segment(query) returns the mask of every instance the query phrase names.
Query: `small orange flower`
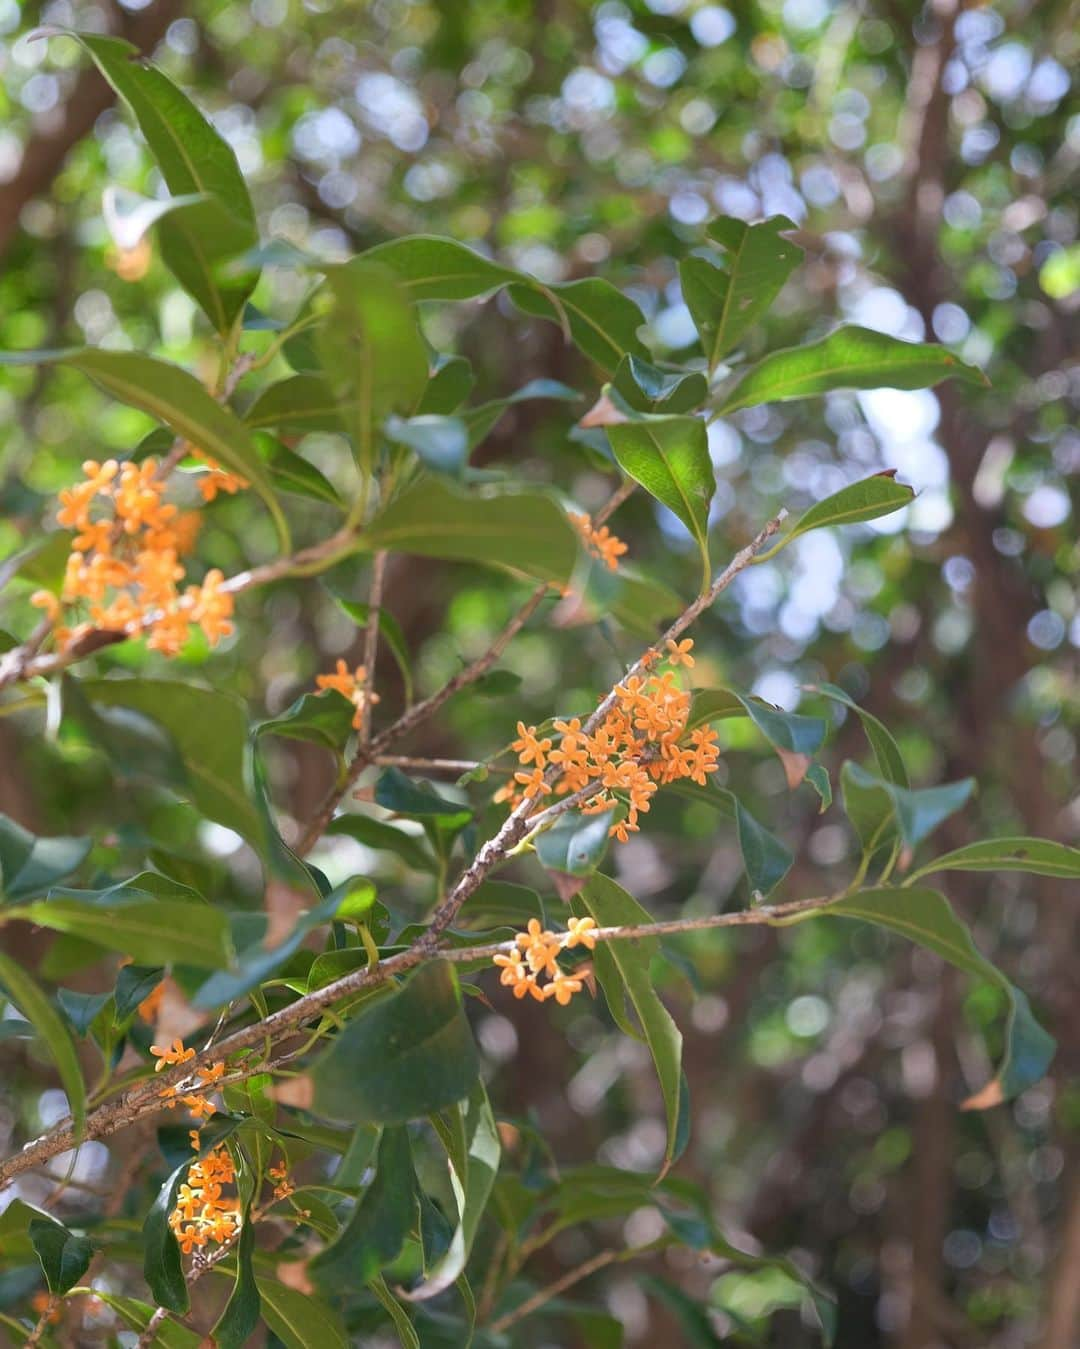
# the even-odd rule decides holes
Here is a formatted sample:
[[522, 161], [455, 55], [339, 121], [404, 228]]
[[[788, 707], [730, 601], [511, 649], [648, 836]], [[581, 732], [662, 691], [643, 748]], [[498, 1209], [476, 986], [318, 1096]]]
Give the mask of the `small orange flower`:
[[196, 1051], [190, 1048], [185, 1049], [181, 1038], [174, 1038], [171, 1048], [165, 1049], [151, 1044], [150, 1053], [158, 1058], [154, 1071], [160, 1071], [164, 1066], [187, 1062], [194, 1058]]
[[579, 918], [571, 917], [567, 923], [568, 931], [563, 943], [568, 950], [580, 944], [590, 950], [595, 949], [596, 939], [594, 933], [597, 925], [593, 918], [588, 916]]
[[688, 668], [694, 668], [695, 660], [689, 653], [692, 649], [694, 644], [692, 639], [687, 638], [681, 642], [669, 639], [666, 643], [668, 661], [673, 665], [684, 665]]
[[543, 996], [545, 1000], [553, 996], [561, 1007], [569, 1004], [573, 994], [581, 991], [583, 985], [581, 980], [568, 975], [559, 969], [553, 978], [543, 989]]

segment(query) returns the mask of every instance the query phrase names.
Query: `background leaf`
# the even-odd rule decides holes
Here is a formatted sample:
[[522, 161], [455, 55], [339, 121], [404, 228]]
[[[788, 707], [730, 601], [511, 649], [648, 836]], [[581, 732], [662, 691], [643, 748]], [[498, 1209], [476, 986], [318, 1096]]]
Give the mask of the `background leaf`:
[[0, 983], [10, 1000], [27, 1019], [44, 1042], [55, 1065], [68, 1100], [77, 1140], [81, 1136], [86, 1116], [86, 1094], [76, 1049], [69, 1030], [49, 999], [18, 961], [0, 950]]

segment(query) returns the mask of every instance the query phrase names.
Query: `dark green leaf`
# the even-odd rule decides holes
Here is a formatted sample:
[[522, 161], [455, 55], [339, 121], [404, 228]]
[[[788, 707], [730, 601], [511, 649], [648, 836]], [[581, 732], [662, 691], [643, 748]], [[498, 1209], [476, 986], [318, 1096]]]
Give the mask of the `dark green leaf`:
[[530, 918], [544, 919], [543, 905], [538, 893], [531, 888], [514, 883], [496, 880], [489, 880], [481, 883], [468, 899], [460, 911], [457, 923], [459, 927], [475, 930], [503, 926], [525, 928]]
[[395, 500], [378, 515], [364, 535], [370, 548], [394, 550], [430, 557], [500, 566], [543, 580], [565, 583], [570, 579], [578, 553], [577, 535], [564, 514], [551, 498], [539, 492], [460, 493], [437, 477], [425, 477]]
[[733, 804], [738, 840], [751, 891], [766, 897], [783, 880], [795, 860], [790, 851], [747, 810], [733, 793], [728, 793]]
[[484, 440], [507, 410], [518, 403], [534, 400], [573, 401], [581, 397], [576, 391], [555, 380], [540, 378], [531, 381], [508, 396], [461, 410], [458, 415], [467, 429], [469, 448], [474, 448]]
[[257, 433], [254, 439], [259, 454], [268, 467], [272, 481], [278, 490], [339, 507], [343, 505], [342, 499], [334, 486], [318, 468], [279, 441], [265, 433]]
[[538, 859], [546, 869], [574, 876], [586, 876], [596, 869], [607, 850], [610, 828], [615, 816], [614, 808], [600, 813], [587, 815], [577, 811], [568, 811], [559, 817], [551, 827], [538, 835], [533, 842]]
[[1017, 871], [1052, 877], [1080, 878], [1080, 850], [1054, 841], [1030, 837], [1007, 837], [976, 842], [938, 857], [913, 873], [909, 879], [945, 870], [980, 871]]
[[352, 732], [356, 709], [350, 700], [333, 688], [316, 693], [305, 692], [280, 716], [260, 723], [255, 729], [257, 735], [272, 734], [281, 737], [318, 743], [336, 752], [342, 751]]
[[417, 415], [432, 414], [447, 415], [457, 411], [468, 397], [475, 384], [475, 378], [469, 361], [463, 357], [439, 355], [436, 360], [427, 385], [416, 409]]
[[418, 819], [438, 818], [442, 824], [449, 828], [462, 826], [472, 818], [472, 810], [468, 805], [440, 796], [429, 782], [410, 779], [399, 769], [392, 767], [384, 770], [376, 783], [374, 797], [375, 803], [396, 814]]
[[[594, 954], [595, 968], [608, 1000], [628, 997], [640, 1023], [642, 1035], [652, 1054], [664, 1101], [667, 1127], [667, 1145], [661, 1175], [668, 1169], [674, 1158], [680, 1129], [681, 1065], [682, 1036], [655, 990], [650, 972], [650, 962], [659, 947], [656, 938], [599, 942]], [[652, 917], [634, 898], [608, 877], [594, 873], [573, 902], [577, 914], [592, 916], [600, 928], [651, 923]]]
[[256, 1281], [261, 1300], [263, 1317], [268, 1327], [288, 1349], [349, 1349], [350, 1342], [339, 1317], [322, 1299], [312, 1297], [265, 1277], [259, 1277]]
[[144, 966], [133, 964], [122, 966], [118, 972], [114, 995], [115, 1001], [115, 1016], [118, 1024], [122, 1024], [135, 1013], [140, 1003], [144, 1001], [162, 981], [166, 970], [160, 966]]
[[91, 839], [83, 837], [37, 837], [6, 816], [0, 814], [0, 893], [6, 900], [16, 900], [47, 891], [52, 885], [76, 871], [90, 852]]
[[943, 895], [929, 888], [893, 887], [861, 891], [816, 911], [822, 915], [858, 918], [889, 929], [923, 946], [974, 977], [987, 980], [1003, 990], [1010, 1003], [1005, 1055], [995, 1080], [968, 1103], [972, 1108], [983, 1108], [1013, 1097], [1041, 1079], [1056, 1050], [1053, 1038], [1035, 1021], [1026, 998], [976, 947], [966, 926], [960, 921]]
[[689, 256], [679, 264], [683, 296], [698, 329], [710, 371], [737, 345], [743, 336], [766, 312], [803, 256], [801, 249], [781, 236], [796, 229], [792, 221], [781, 215], [753, 224], [729, 217], [721, 217], [708, 226], [708, 237], [723, 249], [723, 255]]
[[893, 803], [881, 780], [850, 762], [844, 762], [841, 771], [841, 791], [845, 812], [860, 841], [863, 851], [872, 855], [883, 845], [893, 839], [896, 834]]
[[371, 1291], [387, 1312], [394, 1324], [394, 1328], [403, 1349], [422, 1349], [421, 1343], [405, 1309], [394, 1296], [382, 1278], [375, 1278], [370, 1284]]
[[227, 1305], [212, 1331], [212, 1339], [217, 1349], [241, 1349], [260, 1324], [261, 1297], [255, 1278], [253, 1264], [255, 1228], [249, 1205], [243, 1215], [240, 1237], [235, 1247], [237, 1267], [235, 1283]]
[[[858, 815], [864, 816], [867, 809], [874, 810], [871, 796], [884, 794], [894, 812], [901, 836], [908, 848], [914, 848], [947, 818], [961, 808], [970, 798], [976, 785], [973, 778], [935, 787], [915, 790], [879, 778], [853, 763], [845, 763], [843, 773], [846, 803], [850, 792]], [[862, 791], [861, 803], [855, 803], [854, 791]], [[875, 809], [879, 815], [882, 808], [878, 805]]]
[[635, 303], [605, 280], [590, 278], [543, 287], [512, 285], [509, 293], [515, 305], [525, 313], [559, 323], [566, 322], [572, 339], [581, 351], [610, 375], [625, 353], [647, 356], [647, 352], [637, 334], [645, 319]]
[[741, 705], [749, 717], [774, 747], [794, 753], [807, 755], [815, 753], [823, 743], [827, 729], [826, 723], [822, 718], [790, 713], [755, 696], [742, 694], [735, 690], [728, 690]]
[[907, 390], [931, 387], [952, 376], [983, 385], [988, 382], [980, 370], [963, 362], [943, 346], [907, 342], [871, 329], [851, 325], [840, 327], [823, 339], [803, 346], [772, 352], [749, 369], [725, 398], [719, 410], [724, 415], [758, 404], [801, 398], [841, 389], [874, 389], [884, 387]]
[[244, 416], [244, 422], [251, 430], [273, 427], [297, 431], [317, 431], [342, 432], [345, 427], [341, 401], [335, 396], [326, 380], [317, 374], [305, 373], [296, 375], [267, 386], [248, 409]]
[[909, 779], [897, 744], [885, 726], [878, 718], [858, 706], [843, 689], [829, 683], [810, 686], [810, 691], [815, 691], [855, 712], [859, 717], [868, 741], [873, 749], [881, 776], [888, 781], [903, 787], [909, 786]]
[[50, 1219], [35, 1217], [29, 1223], [29, 1236], [42, 1268], [49, 1291], [54, 1294], [64, 1295], [79, 1282], [89, 1265], [92, 1255], [92, 1246], [88, 1237], [75, 1235], [57, 1222]]
[[691, 412], [702, 406], [707, 395], [708, 387], [706, 376], [698, 370], [688, 373], [684, 371], [667, 372], [634, 354], [622, 357], [611, 383], [612, 397], [619, 399], [632, 412], [659, 415], [674, 415]]
[[463, 1010], [455, 972], [445, 961], [436, 961], [423, 966], [394, 993], [375, 1001], [352, 1020], [313, 1066], [314, 1112], [358, 1123], [394, 1124], [425, 1116], [465, 1098], [477, 1079], [479, 1067], [475, 1045]]
[[485, 295], [510, 283], [521, 280], [521, 274], [498, 264], [453, 239], [430, 235], [412, 235], [380, 244], [363, 254], [364, 263], [377, 263], [391, 271], [411, 301], [437, 300], [458, 301]]
[[87, 1035], [93, 1022], [112, 997], [111, 993], [86, 993], [68, 989], [57, 989], [57, 1001], [65, 1015], [78, 1035], [83, 1036]]
[[678, 517], [698, 544], [703, 562], [705, 589], [709, 579], [708, 523], [709, 507], [715, 488], [715, 479], [709, 454], [705, 424], [699, 417], [664, 417], [613, 425], [606, 430], [616, 460], [624, 471]]
[[[135, 1298], [120, 1296], [95, 1286], [84, 1291], [102, 1302], [118, 1315], [124, 1324], [130, 1329], [142, 1333], [145, 1329], [157, 1308]], [[204, 1336], [190, 1330], [167, 1317], [158, 1327], [151, 1343], [159, 1349], [199, 1349], [204, 1343]]]
[[327, 1294], [335, 1294], [344, 1288], [357, 1288], [366, 1284], [398, 1257], [414, 1222], [416, 1182], [407, 1130], [402, 1126], [390, 1126], [382, 1132], [375, 1163], [375, 1175], [355, 1206], [349, 1219], [335, 1240], [309, 1261], [308, 1270], [315, 1284]]
[[436, 860], [425, 847], [423, 839], [407, 833], [387, 823], [357, 814], [344, 814], [336, 817], [327, 828], [327, 836], [344, 835], [369, 848], [393, 852], [411, 868], [422, 871], [435, 872], [437, 868]]
[[70, 1032], [51, 1002], [17, 960], [0, 950], [0, 983], [10, 1000], [27, 1019], [44, 1042], [55, 1064], [68, 1100], [77, 1139], [81, 1137], [85, 1122], [86, 1094], [76, 1050]]

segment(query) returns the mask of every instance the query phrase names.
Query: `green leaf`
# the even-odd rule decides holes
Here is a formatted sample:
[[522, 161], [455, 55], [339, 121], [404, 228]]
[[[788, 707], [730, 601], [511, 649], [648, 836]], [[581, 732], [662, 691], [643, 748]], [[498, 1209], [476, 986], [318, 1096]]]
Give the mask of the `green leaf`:
[[924, 887], [892, 887], [863, 891], [830, 904], [817, 914], [863, 919], [898, 933], [932, 951], [965, 972], [996, 985], [1006, 994], [1010, 1005], [1004, 1058], [995, 1079], [967, 1104], [972, 1108], [983, 1108], [1014, 1097], [1042, 1078], [1056, 1048], [1053, 1038], [1035, 1021], [1025, 996], [976, 948], [969, 931], [940, 892]]
[[479, 1067], [475, 1045], [462, 1005], [456, 975], [447, 962], [435, 961], [423, 966], [391, 995], [377, 999], [350, 1022], [312, 1067], [315, 1113], [359, 1123], [394, 1124], [429, 1115], [467, 1097], [477, 1079]]
[[902, 839], [909, 848], [914, 848], [946, 819], [966, 804], [975, 789], [975, 781], [971, 778], [935, 787], [913, 790], [877, 777], [853, 763], [845, 763], [843, 771], [846, 802], [849, 786], [864, 792], [864, 799], [855, 808], [861, 813], [873, 808], [865, 794], [874, 792], [886, 795], [894, 812]]
[[308, 1271], [315, 1284], [326, 1294], [335, 1294], [344, 1288], [357, 1288], [369, 1282], [398, 1257], [414, 1223], [416, 1181], [407, 1130], [403, 1125], [384, 1129], [379, 1143], [374, 1176], [356, 1204], [348, 1221], [341, 1229], [335, 1241], [321, 1250], [308, 1264]]
[[539, 894], [529, 887], [499, 880], [489, 880], [481, 883], [469, 897], [460, 911], [456, 926], [475, 931], [503, 926], [519, 929], [525, 928], [530, 918], [544, 919], [544, 909]]
[[893, 803], [881, 780], [847, 760], [841, 767], [841, 791], [845, 812], [861, 843], [863, 852], [873, 856], [886, 842], [890, 842], [896, 834]]
[[472, 407], [461, 409], [458, 415], [467, 428], [469, 449], [474, 448], [484, 440], [508, 409], [521, 402], [535, 400], [574, 401], [581, 397], [578, 392], [555, 380], [541, 378], [530, 381], [510, 395]]
[[471, 562], [508, 568], [540, 580], [566, 582], [570, 579], [578, 553], [577, 535], [564, 514], [551, 498], [539, 492], [460, 493], [438, 478], [426, 476], [394, 500], [376, 517], [364, 535], [371, 549], [388, 549], [447, 560]]
[[412, 308], [390, 271], [359, 258], [328, 271], [325, 285], [332, 302], [325, 321], [316, 332], [316, 342], [322, 369], [333, 395], [341, 400], [358, 463], [366, 474], [374, 467], [376, 426], [389, 412], [411, 413], [428, 381], [427, 356]]
[[398, 769], [391, 767], [384, 770], [376, 782], [374, 797], [375, 803], [396, 814], [423, 820], [435, 817], [447, 828], [461, 827], [472, 818], [473, 812], [468, 805], [441, 796], [429, 782], [412, 780]]
[[556, 819], [553, 825], [538, 835], [534, 841], [534, 846], [539, 862], [548, 870], [575, 876], [586, 876], [593, 872], [603, 859], [608, 847], [609, 831], [615, 817], [615, 809], [610, 809], [603, 812], [590, 815], [577, 811], [568, 811]]
[[562, 324], [564, 316], [573, 342], [589, 358], [610, 375], [616, 368], [623, 355], [628, 353], [644, 357], [648, 354], [636, 332], [646, 322], [638, 306], [609, 283], [595, 278], [541, 287], [512, 284], [509, 293], [514, 304], [525, 313]]
[[270, 435], [260, 431], [254, 438], [258, 453], [268, 468], [272, 482], [278, 490], [329, 504], [339, 508], [344, 504], [338, 491], [324, 474], [307, 460]]
[[801, 249], [781, 236], [796, 229], [795, 223], [781, 215], [753, 224], [729, 217], [721, 217], [708, 226], [708, 237], [723, 249], [722, 257], [712, 252], [708, 257], [692, 255], [681, 261], [679, 269], [683, 296], [700, 335], [710, 372], [766, 312], [803, 256]]
[[57, 1001], [61, 1009], [77, 1034], [84, 1037], [88, 1034], [94, 1021], [112, 997], [112, 993], [85, 993], [60, 987], [57, 991]]
[[891, 513], [911, 503], [916, 498], [913, 489], [894, 480], [895, 470], [890, 470], [851, 484], [819, 502], [804, 513], [790, 530], [769, 550], [758, 555], [756, 562], [765, 561], [798, 537], [816, 529], [869, 521]]
[[1052, 877], [1080, 878], [1080, 849], [1044, 839], [1020, 836], [983, 840], [939, 856], [910, 875], [907, 881], [943, 870], [981, 871], [1016, 871]]
[[312, 1297], [270, 1279], [259, 1277], [256, 1281], [261, 1300], [263, 1318], [269, 1328], [288, 1349], [349, 1349], [349, 1340], [339, 1316], [321, 1299]]
[[[379, 611], [379, 634], [381, 639], [386, 642], [401, 674], [407, 704], [413, 700], [413, 685], [408, 646], [403, 631], [395, 618], [384, 605]], [[369, 616], [369, 607], [365, 602], [355, 601], [342, 594], [335, 576], [336, 568], [321, 577], [323, 583], [343, 612], [349, 616], [359, 628], [366, 629]]]
[[910, 784], [899, 748], [889, 731], [879, 719], [856, 704], [843, 689], [829, 683], [822, 684], [808, 686], [809, 691], [817, 692], [855, 712], [859, 717], [868, 741], [873, 751], [882, 777], [892, 783], [904, 787]]
[[406, 1310], [393, 1295], [383, 1279], [377, 1278], [370, 1283], [371, 1291], [387, 1312], [394, 1324], [394, 1328], [403, 1349], [422, 1349], [421, 1343]]
[[[96, 1298], [115, 1311], [128, 1328], [140, 1333], [145, 1330], [156, 1308], [140, 1300], [111, 1293], [96, 1286], [73, 1290]], [[190, 1330], [167, 1317], [158, 1326], [151, 1344], [162, 1349], [199, 1349], [205, 1342], [203, 1336]]]
[[446, 415], [456, 412], [467, 399], [475, 384], [475, 379], [470, 362], [465, 357], [438, 355], [427, 385], [421, 398], [416, 407], [416, 414], [437, 414]]
[[820, 341], [773, 352], [748, 369], [723, 401], [718, 411], [723, 415], [758, 404], [802, 398], [840, 389], [864, 390], [884, 387], [907, 390], [931, 387], [952, 376], [985, 386], [988, 382], [980, 370], [965, 363], [942, 346], [907, 342], [870, 329], [850, 325], [840, 327]]
[[409, 299], [414, 302], [429, 300], [461, 301], [488, 294], [522, 278], [520, 273], [500, 265], [455, 240], [433, 235], [411, 235], [378, 245], [362, 254], [364, 262], [379, 264], [392, 272]]
[[611, 392], [632, 412], [657, 415], [675, 415], [694, 411], [702, 405], [707, 397], [708, 385], [705, 375], [699, 371], [689, 372], [682, 371], [668, 372], [633, 354], [622, 357], [611, 383]]
[[789, 712], [770, 704], [755, 696], [742, 694], [735, 690], [728, 690], [741, 705], [749, 717], [774, 747], [794, 753], [807, 755], [815, 753], [823, 743], [827, 730], [827, 724], [823, 719]]
[[255, 1278], [253, 1265], [255, 1225], [251, 1217], [251, 1209], [249, 1204], [244, 1211], [239, 1240], [236, 1245], [236, 1279], [228, 1302], [212, 1332], [212, 1340], [217, 1349], [241, 1349], [260, 1324], [261, 1297]]
[[130, 107], [172, 195], [202, 195], [211, 199], [200, 216], [186, 214], [199, 208], [194, 205], [171, 213], [160, 221], [163, 256], [170, 267], [180, 263], [179, 280], [201, 304], [221, 335], [227, 334], [257, 279], [257, 272], [227, 285], [217, 279], [221, 262], [258, 245], [258, 236], [252, 204], [233, 150], [192, 103], [160, 70], [141, 61], [136, 47], [121, 39], [86, 33], [72, 33], [93, 58], [106, 79]]
[[160, 965], [145, 966], [132, 964], [123, 966], [118, 970], [114, 998], [116, 1024], [121, 1025], [133, 1015], [141, 1002], [145, 1000], [162, 981], [166, 970]]
[[10, 915], [55, 931], [68, 933], [129, 956], [143, 964], [158, 961], [190, 965], [197, 968], [220, 969], [228, 965], [232, 953], [227, 919], [221, 911], [199, 902], [160, 900], [139, 890], [134, 884], [128, 883], [97, 892], [53, 890], [47, 901], [38, 901], [10, 911]]
[[306, 692], [293, 702], [280, 716], [260, 723], [255, 729], [255, 735], [270, 734], [285, 738], [305, 741], [320, 744], [336, 752], [341, 752], [352, 733], [356, 709], [350, 700], [333, 688], [316, 693]]
[[733, 792], [713, 784], [703, 787], [687, 781], [674, 783], [670, 790], [679, 795], [708, 804], [735, 821], [738, 841], [751, 892], [765, 897], [777, 886], [791, 868], [794, 858], [786, 846], [769, 831], [750, 813]]
[[[640, 1023], [642, 1036], [652, 1055], [665, 1105], [667, 1140], [662, 1176], [674, 1160], [680, 1129], [680, 1103], [682, 1036], [655, 990], [649, 966], [660, 945], [654, 937], [631, 941], [599, 942], [593, 954], [596, 971], [609, 1002], [628, 996]], [[649, 923], [653, 918], [634, 898], [608, 877], [594, 873], [572, 903], [579, 916], [592, 916], [600, 928]]]
[[140, 678], [125, 679], [94, 679], [82, 681], [82, 689], [94, 703], [131, 708], [165, 727], [182, 757], [192, 803], [208, 818], [231, 829], [258, 845], [262, 839], [262, 823], [247, 791], [245, 767], [248, 755], [248, 729], [245, 705], [232, 694], [177, 681]]
[[607, 433], [614, 456], [622, 469], [679, 518], [694, 538], [701, 552], [704, 575], [703, 589], [707, 588], [710, 577], [708, 539], [709, 506], [715, 489], [715, 479], [709, 454], [705, 424], [699, 417], [663, 417], [608, 426]]
[[270, 385], [263, 389], [244, 415], [243, 421], [251, 430], [273, 427], [302, 432], [311, 431], [340, 432], [344, 430], [343, 402], [335, 396], [326, 380], [317, 374], [303, 372]]
[[422, 839], [406, 833], [390, 824], [358, 814], [345, 814], [335, 817], [326, 830], [328, 836], [342, 835], [352, 838], [363, 846], [377, 850], [393, 852], [412, 869], [434, 873], [437, 869], [437, 861], [425, 847]]
[[92, 840], [86, 837], [37, 837], [5, 815], [0, 815], [0, 895], [7, 900], [16, 900], [47, 891], [49, 887], [76, 871], [90, 852]]
[[92, 1255], [92, 1245], [88, 1237], [75, 1235], [59, 1223], [50, 1219], [34, 1217], [29, 1222], [29, 1236], [42, 1268], [50, 1294], [62, 1295], [79, 1282], [89, 1265]]
[[469, 439], [465, 422], [459, 417], [431, 414], [425, 414], [406, 419], [394, 416], [386, 418], [384, 431], [390, 441], [411, 450], [426, 467], [454, 478], [461, 478], [468, 461]]
[[86, 1119], [86, 1092], [81, 1073], [76, 1048], [67, 1027], [50, 1000], [17, 960], [0, 950], [0, 983], [10, 1000], [33, 1026], [44, 1042], [54, 1062], [69, 1103], [76, 1139], [81, 1138]]
[[174, 433], [249, 481], [271, 512], [284, 550], [289, 548], [288, 526], [275, 495], [268, 472], [257, 453], [247, 428], [228, 408], [218, 403], [195, 377], [179, 366], [136, 352], [87, 348], [62, 351], [0, 352], [0, 365], [50, 364], [70, 366], [85, 373], [113, 397], [165, 423]]

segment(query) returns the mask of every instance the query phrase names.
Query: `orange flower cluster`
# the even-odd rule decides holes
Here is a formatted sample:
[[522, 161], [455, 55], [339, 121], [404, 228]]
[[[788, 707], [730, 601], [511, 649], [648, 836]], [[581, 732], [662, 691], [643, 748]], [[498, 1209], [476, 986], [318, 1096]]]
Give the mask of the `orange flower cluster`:
[[335, 673], [316, 676], [316, 685], [319, 690], [334, 689], [354, 704], [356, 710], [352, 724], [355, 729], [360, 729], [365, 706], [368, 701], [373, 705], [379, 703], [379, 695], [365, 689], [366, 669], [361, 664], [351, 674], [344, 659], [338, 659]]
[[207, 466], [208, 471], [200, 474], [197, 480], [197, 486], [205, 502], [213, 502], [220, 492], [231, 496], [250, 486], [250, 482], [239, 474], [223, 469], [217, 460], [193, 447], [189, 447], [197, 458]]
[[607, 526], [603, 526], [598, 529], [594, 528], [588, 514], [569, 512], [568, 517], [577, 529], [588, 551], [594, 556], [605, 563], [611, 571], [617, 570], [619, 557], [628, 551], [627, 544], [611, 533]]
[[61, 648], [96, 628], [135, 634], [146, 630], [150, 648], [174, 656], [186, 642], [192, 623], [200, 625], [211, 645], [232, 631], [233, 598], [222, 587], [225, 578], [219, 570], [210, 570], [201, 585], [189, 585], [182, 594], [179, 587], [186, 570], [179, 559], [191, 550], [201, 521], [198, 512], [180, 513], [175, 505], [164, 502], [165, 481], [157, 476], [157, 462], [151, 457], [139, 464], [88, 460], [81, 466], [86, 480], [60, 492], [59, 525], [76, 531], [60, 598], [47, 591], [37, 591], [30, 600], [56, 623], [65, 606], [84, 602], [90, 619], [73, 629], [58, 625], [55, 635]]
[[287, 1162], [282, 1161], [278, 1166], [269, 1168], [268, 1173], [269, 1178], [275, 1182], [273, 1196], [275, 1200], [286, 1198], [294, 1193], [295, 1187], [289, 1178]]
[[[585, 813], [599, 813], [626, 799], [629, 808], [626, 818], [615, 823], [609, 832], [622, 842], [639, 829], [638, 817], [650, 809], [650, 799], [659, 787], [687, 777], [702, 786], [718, 766], [717, 736], [711, 727], [696, 728], [684, 739], [692, 696], [675, 683], [676, 676], [670, 672], [630, 677], [616, 687], [616, 702], [595, 731], [587, 735], [579, 718], [553, 722], [560, 741], [537, 737], [536, 729], [518, 722], [518, 738], [512, 745], [524, 767], [513, 776], [518, 787], [505, 787], [500, 795], [514, 805], [524, 798], [573, 793], [599, 782], [602, 787], [581, 807]], [[667, 642], [667, 659], [674, 665], [694, 666], [691, 639]], [[552, 786], [546, 779], [546, 772], [553, 764], [561, 773]], [[648, 651], [644, 662], [647, 667], [660, 659], [658, 651]]]
[[[507, 955], [499, 954], [493, 957], [494, 964], [501, 968], [500, 983], [511, 988], [515, 997], [520, 999], [528, 995], [541, 1002], [554, 998], [560, 1006], [566, 1006], [583, 985], [582, 980], [564, 971], [557, 962], [560, 951], [580, 945], [589, 950], [595, 949], [595, 921], [590, 917], [570, 918], [567, 931], [561, 934], [542, 928], [538, 919], [530, 919], [526, 932], [517, 935], [515, 948]], [[542, 985], [538, 982], [538, 975], [545, 975], [548, 982]]]
[[[225, 1074], [225, 1066], [222, 1061], [198, 1067], [189, 1079], [162, 1088], [160, 1094], [169, 1110], [183, 1104], [197, 1118], [208, 1118], [215, 1113], [215, 1107], [205, 1094], [206, 1088], [214, 1086]], [[174, 1039], [171, 1049], [163, 1049], [155, 1045], [151, 1045], [151, 1053], [158, 1057], [155, 1072], [167, 1065], [187, 1063], [196, 1056], [194, 1049], [185, 1049], [180, 1039]]]
[[[208, 1153], [204, 1159], [192, 1161], [186, 1180], [179, 1188], [176, 1205], [169, 1217], [169, 1223], [184, 1253], [189, 1255], [196, 1246], [201, 1249], [210, 1243], [231, 1244], [239, 1234], [242, 1219], [237, 1197], [223, 1197], [223, 1186], [236, 1184], [235, 1167], [226, 1145], [221, 1144]], [[197, 1150], [200, 1146], [198, 1130], [190, 1132], [192, 1147]]]

